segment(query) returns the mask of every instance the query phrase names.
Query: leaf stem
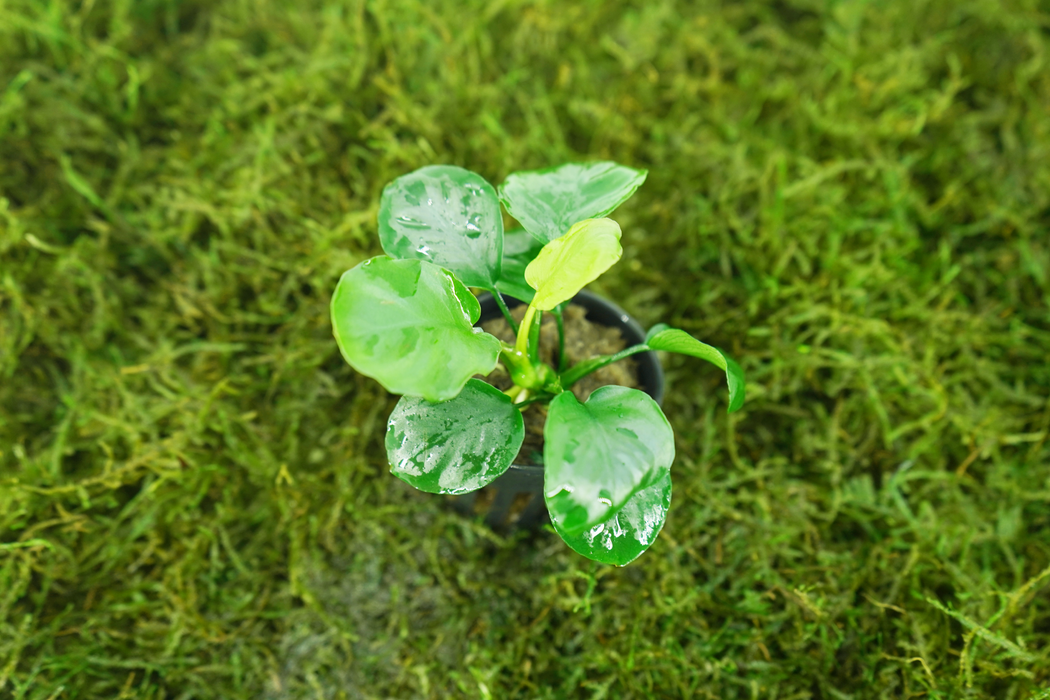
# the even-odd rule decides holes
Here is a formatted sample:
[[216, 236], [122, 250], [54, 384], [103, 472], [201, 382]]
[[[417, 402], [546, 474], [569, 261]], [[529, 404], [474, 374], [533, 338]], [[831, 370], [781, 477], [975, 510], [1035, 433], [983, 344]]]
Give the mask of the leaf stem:
[[518, 332], [518, 325], [512, 316], [500, 293], [494, 289], [491, 292], [506, 320], [516, 335]]
[[558, 305], [552, 312], [555, 318], [558, 334], [558, 370], [559, 374], [563, 373], [567, 367], [567, 359], [564, 352], [565, 344], [565, 339], [563, 313], [561, 305]]
[[529, 333], [536, 311], [534, 304], [530, 303], [520, 326], [521, 330], [517, 335], [515, 348], [521, 355], [528, 356], [528, 347]]
[[577, 381], [583, 377], [599, 369], [612, 363], [638, 353], [647, 351], [651, 349], [647, 344], [638, 344], [625, 349], [613, 355], [598, 356], [581, 362], [575, 365], [567, 371], [560, 374], [562, 388], [567, 390]]
[[[528, 399], [530, 392], [528, 389], [515, 384], [508, 389], [502, 392], [510, 398], [514, 402], [519, 401], [524, 402]], [[526, 401], [529, 403], [536, 399]], [[516, 403], [513, 405], [517, 406], [521, 404]]]
[[541, 395], [537, 396], [534, 396], [513, 404], [515, 408], [524, 408], [534, 403], [550, 399], [550, 395]]
[[[514, 346], [504, 344], [500, 356], [501, 361], [508, 372], [515, 386], [526, 389], [538, 389], [542, 384], [541, 378], [526, 354], [518, 352]], [[512, 396], [508, 390], [507, 394]]]
[[529, 344], [529, 357], [531, 362], [535, 365], [541, 364], [539, 353], [539, 342], [543, 311], [539, 310], [531, 326], [528, 330]]

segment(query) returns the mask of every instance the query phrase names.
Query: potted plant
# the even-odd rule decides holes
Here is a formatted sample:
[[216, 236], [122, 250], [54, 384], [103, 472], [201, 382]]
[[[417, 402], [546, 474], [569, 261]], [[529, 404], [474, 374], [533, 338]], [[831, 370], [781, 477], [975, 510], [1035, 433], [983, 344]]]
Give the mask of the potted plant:
[[[497, 193], [481, 176], [455, 166], [428, 166], [396, 179], [383, 190], [378, 220], [379, 236], [386, 255], [363, 262], [342, 275], [331, 301], [334, 336], [347, 363], [402, 397], [389, 418], [385, 445], [393, 474], [417, 488], [431, 493], [464, 494], [484, 487], [508, 471], [524, 439], [523, 412], [540, 403], [547, 406], [543, 451], [543, 495], [554, 529], [572, 549], [597, 561], [625, 566], [654, 542], [670, 505], [673, 432], [655, 399], [640, 390], [621, 386], [601, 386], [582, 402], [571, 391], [576, 383], [596, 370], [638, 353], [660, 350], [695, 356], [715, 364], [727, 374], [730, 411], [738, 410], [744, 401], [744, 376], [738, 365], [723, 352], [663, 323], [651, 328], [642, 341], [613, 354], [594, 356], [567, 367], [560, 352], [557, 364], [540, 360], [540, 326], [545, 311], [559, 319], [565, 304], [621, 257], [620, 226], [606, 217], [643, 183], [647, 173], [605, 161], [510, 175]], [[481, 304], [468, 287], [489, 291], [515, 333], [511, 343], [477, 328]], [[500, 201], [525, 230], [512, 235], [506, 252]], [[488, 375], [499, 365], [508, 373], [512, 385], [503, 391], [475, 377]], [[501, 291], [527, 303], [520, 323], [512, 316]], [[559, 321], [559, 346], [565, 341]]]
[[[541, 402], [524, 412], [526, 438], [517, 456], [507, 471], [483, 489], [453, 497], [452, 506], [466, 515], [482, 515], [487, 525], [495, 530], [534, 529], [549, 519], [543, 495], [543, 435], [547, 414], [546, 405]], [[646, 332], [638, 322], [614, 303], [588, 290], [581, 290], [571, 301], [564, 315], [559, 311], [544, 319], [541, 332], [541, 359], [562, 371], [584, 360], [601, 355], [613, 355], [625, 349], [645, 342]], [[649, 350], [634, 355], [628, 360], [607, 365], [586, 376], [571, 389], [580, 401], [585, 401], [595, 387], [614, 384], [637, 388], [649, 394], [660, 406], [664, 391], [664, 375], [657, 352]], [[516, 340], [491, 293], [484, 293], [479, 296], [482, 308], [479, 326], [511, 344]], [[511, 380], [499, 366], [486, 380], [502, 389], [510, 388]], [[525, 231], [507, 233], [504, 252], [505, 270], [509, 247], [513, 257], [516, 236], [531, 238]], [[509, 295], [507, 301], [516, 317], [526, 310], [527, 304]]]

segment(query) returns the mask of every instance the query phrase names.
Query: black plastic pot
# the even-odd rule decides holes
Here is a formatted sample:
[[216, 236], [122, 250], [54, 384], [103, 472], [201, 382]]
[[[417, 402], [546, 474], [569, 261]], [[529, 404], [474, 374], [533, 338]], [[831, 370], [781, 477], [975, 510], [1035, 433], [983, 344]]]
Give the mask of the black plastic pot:
[[[543, 496], [543, 466], [512, 464], [510, 468], [490, 485], [478, 491], [457, 497], [454, 502], [456, 509], [468, 516], [484, 513], [486, 522], [491, 528], [499, 530], [535, 528], [545, 522], [548, 516]], [[571, 302], [586, 309], [586, 319], [594, 323], [620, 329], [628, 346], [644, 343], [646, 333], [639, 323], [613, 303], [593, 293], [581, 290]], [[664, 373], [655, 352], [650, 351], [633, 355], [638, 367], [640, 388], [661, 405], [664, 391]], [[503, 316], [494, 298], [488, 293], [478, 297], [481, 305], [480, 323]], [[509, 297], [504, 297], [508, 307], [513, 308], [523, 302]]]

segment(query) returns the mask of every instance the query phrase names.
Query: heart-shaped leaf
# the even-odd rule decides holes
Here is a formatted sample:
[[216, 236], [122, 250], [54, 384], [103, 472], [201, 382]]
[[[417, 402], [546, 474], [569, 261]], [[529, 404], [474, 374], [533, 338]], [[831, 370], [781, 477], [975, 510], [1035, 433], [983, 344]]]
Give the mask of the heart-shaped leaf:
[[551, 402], [544, 432], [545, 498], [551, 518], [559, 532], [570, 536], [582, 533], [607, 520], [624, 506], [632, 495], [654, 483], [672, 464], [675, 452], [672, 429], [655, 401], [642, 391], [619, 386], [605, 386], [594, 391], [582, 405], [571, 392], [562, 392]]
[[394, 180], [383, 191], [378, 219], [379, 235], [384, 251], [393, 258], [427, 260], [451, 271], [466, 285], [493, 290], [500, 276], [503, 240], [503, 228], [499, 202], [493, 187], [481, 176], [457, 166], [437, 165], [424, 167]]
[[610, 219], [588, 219], [574, 224], [564, 236], [547, 243], [525, 270], [526, 281], [536, 292], [532, 303], [537, 309], [546, 311], [571, 298], [587, 284], [594, 280], [615, 263], [623, 255], [620, 241], [621, 233], [619, 225]]
[[506, 471], [517, 454], [524, 439], [524, 425], [522, 416], [509, 397], [483, 381], [471, 378], [458, 395], [447, 401], [436, 403], [415, 397], [402, 396], [388, 420], [385, 444], [392, 473], [422, 491], [445, 494], [464, 494], [486, 486]]
[[645, 180], [648, 171], [634, 169], [611, 162], [594, 162], [581, 164], [568, 164], [545, 170], [512, 173], [499, 189], [500, 198], [507, 210], [533, 236], [545, 243], [564, 235], [572, 225], [584, 219], [605, 217], [632, 195]]
[[377, 380], [390, 392], [424, 397], [432, 401], [443, 401], [456, 396], [471, 376], [490, 372], [495, 366], [500, 349], [499, 339], [472, 327], [481, 314], [478, 301], [451, 273], [433, 264], [418, 260], [395, 260], [378, 256], [343, 273], [332, 298], [331, 313], [334, 334], [343, 356], [354, 369]]
[[530, 303], [536, 291], [528, 285], [525, 279], [525, 269], [536, 257], [543, 248], [543, 244], [529, 234], [523, 229], [517, 229], [505, 233], [504, 240], [501, 276], [497, 283], [497, 289], [501, 292], [526, 303]]
[[581, 533], [573, 535], [563, 533], [555, 523], [556, 530], [569, 547], [578, 553], [600, 563], [623, 566], [633, 561], [653, 543], [663, 526], [670, 504], [672, 487], [669, 469], [651, 485], [633, 494], [619, 511], [608, 519]]
[[729, 390], [729, 402], [728, 413], [741, 409], [745, 399], [745, 378], [742, 368], [721, 350], [697, 340], [685, 332], [662, 324], [656, 324], [647, 335], [646, 344], [650, 349], [679, 353], [706, 360], [725, 371]]

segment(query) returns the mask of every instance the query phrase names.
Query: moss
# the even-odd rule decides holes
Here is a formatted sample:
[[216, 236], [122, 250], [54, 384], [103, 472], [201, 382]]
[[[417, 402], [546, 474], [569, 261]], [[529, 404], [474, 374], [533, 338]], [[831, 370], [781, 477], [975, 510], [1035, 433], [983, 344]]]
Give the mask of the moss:
[[[1050, 470], [1050, 244], [1050, 76], [1046, 9], [1034, 2], [648, 2], [287, 2], [9, 0], [0, 11], [0, 695], [21, 698], [645, 698], [1033, 698], [1050, 684]], [[383, 184], [428, 162], [462, 164], [498, 183], [510, 171], [602, 157], [651, 170], [645, 187], [615, 215], [624, 230], [624, 258], [597, 286], [647, 325], [663, 320], [727, 350], [748, 370], [748, 405], [727, 417], [722, 376], [671, 357], [665, 408], [678, 436], [673, 508], [661, 538], [638, 562], [620, 570], [589, 564], [548, 533], [503, 539], [386, 474], [381, 437], [392, 399], [344, 365], [328, 328], [328, 299], [340, 272], [379, 251], [373, 220]]]

